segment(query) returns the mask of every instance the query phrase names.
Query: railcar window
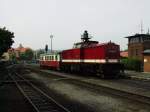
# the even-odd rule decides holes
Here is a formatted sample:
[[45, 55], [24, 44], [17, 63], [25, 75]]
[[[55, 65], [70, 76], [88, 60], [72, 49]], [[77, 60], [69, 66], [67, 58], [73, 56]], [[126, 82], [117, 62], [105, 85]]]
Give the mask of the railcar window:
[[52, 56], [52, 61], [54, 58], [54, 56]]
[[55, 60], [59, 60], [57, 58], [57, 54], [55, 57]]

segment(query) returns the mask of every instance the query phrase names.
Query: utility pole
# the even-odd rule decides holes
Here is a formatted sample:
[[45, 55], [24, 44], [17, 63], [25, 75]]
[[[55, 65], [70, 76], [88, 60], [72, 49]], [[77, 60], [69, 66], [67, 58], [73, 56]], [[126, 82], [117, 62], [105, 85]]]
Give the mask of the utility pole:
[[52, 43], [53, 35], [50, 35], [51, 43], [51, 54], [52, 52]]

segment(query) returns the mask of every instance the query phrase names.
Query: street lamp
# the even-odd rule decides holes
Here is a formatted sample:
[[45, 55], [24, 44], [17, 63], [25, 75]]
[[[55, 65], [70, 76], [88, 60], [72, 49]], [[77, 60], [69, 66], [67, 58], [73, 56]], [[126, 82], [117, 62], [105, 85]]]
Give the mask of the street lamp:
[[51, 53], [52, 51], [52, 43], [53, 35], [50, 35], [51, 43]]

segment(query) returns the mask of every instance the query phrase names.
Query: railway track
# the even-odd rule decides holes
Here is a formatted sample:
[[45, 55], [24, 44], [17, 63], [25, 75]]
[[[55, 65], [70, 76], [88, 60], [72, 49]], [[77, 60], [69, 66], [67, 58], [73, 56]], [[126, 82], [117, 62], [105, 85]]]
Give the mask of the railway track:
[[[130, 102], [132, 106], [132, 102], [136, 102], [139, 105], [142, 104], [141, 108], [143, 108], [142, 106], [149, 107], [150, 103], [150, 97], [148, 97], [136, 94], [137, 93], [133, 93], [126, 91], [124, 91], [116, 89], [109, 87], [101, 86], [95, 83], [92, 84], [91, 82], [86, 82], [87, 80], [83, 78], [79, 79], [80, 75], [78, 78], [72, 77], [66, 77], [69, 76], [64, 74], [62, 77], [61, 73], [55, 74], [49, 74], [45, 75], [41, 74], [43, 72], [37, 73], [36, 71], [37, 75], [31, 73], [32, 76], [36, 76], [34, 77], [29, 77], [31, 76], [26, 74], [27, 77], [25, 77], [29, 79], [27, 80], [28, 79], [23, 80], [22, 78], [24, 78], [18, 74], [15, 74], [11, 76], [22, 86], [22, 83], [26, 83], [26, 81], [32, 84], [37, 83], [33, 81], [36, 81], [40, 83], [42, 81], [47, 84], [49, 83], [53, 85], [53, 84], [58, 83], [63, 84], [63, 83], [67, 84], [71, 85], [70, 84], [74, 87], [81, 88], [82, 90], [82, 87], [84, 92], [84, 88], [87, 91], [92, 92], [98, 95], [98, 94], [106, 96], [109, 96], [122, 102], [128, 105], [129, 104], [127, 103], [128, 101], [130, 106]], [[90, 107], [92, 111], [95, 108], [91, 107]], [[136, 108], [133, 104], [133, 109]], [[44, 111], [47, 112], [51, 110], [49, 110]], [[36, 78], [39, 79], [41, 80], [36, 80]], [[37, 111], [40, 112], [44, 112], [42, 111]], [[126, 83], [128, 82], [124, 82], [122, 83]], [[52, 89], [53, 92], [53, 88], [49, 88]], [[61, 111], [59, 112], [63, 112], [65, 111]], [[41, 100], [40, 102], [42, 102]], [[67, 108], [69, 108], [68, 106]], [[70, 110], [72, 110], [71, 108]], [[58, 112], [57, 110], [56, 112]], [[92, 77], [91, 78], [92, 80]], [[99, 104], [99, 101], [98, 102]], [[137, 108], [139, 107], [140, 108], [139, 106]]]
[[9, 75], [16, 85], [17, 87], [20, 91], [33, 107], [34, 108], [36, 112], [70, 112], [69, 110], [60, 104], [52, 98], [45, 93], [40, 89], [34, 85], [29, 81], [23, 77], [19, 74], [17, 73], [13, 73], [15, 74], [9, 74]]
[[[69, 82], [72, 84], [79, 85], [77, 86], [82, 86], [83, 88], [87, 88], [91, 90], [96, 92], [101, 91], [106, 92], [106, 93], [115, 95], [126, 99], [126, 98], [130, 100], [134, 100], [142, 103], [146, 103], [146, 104], [150, 105], [150, 97], [141, 95], [136, 93], [125, 91], [109, 87], [104, 86], [102, 85], [98, 85], [94, 83], [88, 82], [86, 78], [85, 81], [82, 76], [81, 80], [78, 75], [76, 79], [76, 75], [74, 78], [74, 76], [64, 75], [64, 72], [62, 76], [61, 73], [56, 74], [58, 73], [56, 72], [52, 72], [49, 77], [52, 75], [59, 77], [59, 76], [60, 76], [62, 80], [66, 80], [64, 81]], [[141, 89], [143, 85], [144, 86], [147, 84], [143, 84], [139, 87], [137, 86], [139, 85], [136, 85], [140, 83], [136, 81], [131, 82], [133, 81], [129, 81], [129, 84], [128, 83], [128, 81], [124, 81], [126, 80], [123, 81], [119, 81], [118, 84], [125, 83], [128, 85], [131, 84], [132, 84], [137, 87], [138, 87], [137, 89]], [[148, 86], [146, 87], [143, 88], [145, 89], [149, 88]], [[57, 81], [57, 79], [53, 79], [56, 81]], [[58, 78], [58, 79], [59, 80], [60, 78]], [[129, 85], [131, 86], [133, 85]]]
[[150, 90], [150, 81], [144, 80], [143, 81], [139, 80], [133, 80], [128, 79], [124, 80], [118, 80], [117, 83], [125, 84], [131, 86], [137, 87], [137, 88], [141, 89], [141, 88], [146, 90]]
[[81, 86], [85, 88], [87, 88], [93, 91], [98, 92], [103, 92], [105, 93], [114, 95], [118, 97], [126, 99], [133, 100], [137, 102], [138, 102], [150, 105], [150, 97], [144, 96], [134, 93], [124, 91], [116, 89], [109, 87], [98, 85], [86, 82], [80, 80], [72, 79], [70, 82], [70, 83]]

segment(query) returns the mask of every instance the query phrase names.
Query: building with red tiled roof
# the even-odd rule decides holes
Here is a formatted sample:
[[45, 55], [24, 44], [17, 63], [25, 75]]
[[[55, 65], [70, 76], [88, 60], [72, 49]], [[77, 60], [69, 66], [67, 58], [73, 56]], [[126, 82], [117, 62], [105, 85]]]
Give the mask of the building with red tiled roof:
[[120, 54], [121, 57], [124, 58], [128, 58], [128, 51], [121, 51]]
[[24, 48], [21, 43], [18, 48], [15, 48], [15, 50], [20, 52], [21, 53], [27, 52], [25, 51], [31, 48], [26, 47], [28, 48]]
[[20, 58], [20, 54], [23, 53], [24, 53], [29, 49], [31, 48], [27, 47], [26, 48], [21, 45], [23, 44], [20, 44], [18, 48], [12, 48], [8, 50], [8, 52], [10, 56], [10, 58], [13, 54], [18, 60]]

